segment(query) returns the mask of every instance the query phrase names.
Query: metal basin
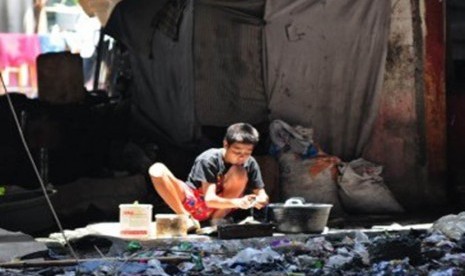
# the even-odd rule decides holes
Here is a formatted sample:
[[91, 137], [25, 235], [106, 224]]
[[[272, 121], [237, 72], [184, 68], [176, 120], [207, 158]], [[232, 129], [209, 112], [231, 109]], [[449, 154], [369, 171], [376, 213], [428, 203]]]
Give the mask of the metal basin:
[[332, 206], [332, 204], [310, 203], [304, 203], [304, 198], [290, 198], [284, 203], [269, 204], [268, 207], [269, 220], [275, 223], [277, 231], [287, 233], [321, 233], [326, 226]]

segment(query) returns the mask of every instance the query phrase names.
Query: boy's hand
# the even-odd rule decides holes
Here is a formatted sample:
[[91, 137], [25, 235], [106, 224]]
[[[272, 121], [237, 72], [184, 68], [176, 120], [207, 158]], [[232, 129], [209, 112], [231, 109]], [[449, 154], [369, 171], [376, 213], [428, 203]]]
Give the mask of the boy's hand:
[[265, 194], [258, 194], [255, 199], [255, 203], [253, 207], [259, 209], [260, 209], [266, 206], [269, 202], [269, 197]]
[[253, 207], [253, 203], [255, 200], [257, 196], [253, 194], [248, 194], [250, 195], [246, 195], [240, 198], [237, 198], [233, 199], [233, 202], [236, 207], [242, 209], [248, 209], [252, 207]]

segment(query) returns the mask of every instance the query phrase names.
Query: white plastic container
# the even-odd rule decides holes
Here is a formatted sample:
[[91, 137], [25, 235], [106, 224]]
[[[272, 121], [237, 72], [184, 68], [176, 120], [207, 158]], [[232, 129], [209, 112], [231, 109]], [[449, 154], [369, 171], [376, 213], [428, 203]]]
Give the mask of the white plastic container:
[[187, 215], [173, 214], [155, 214], [156, 226], [156, 234], [157, 238], [164, 238], [183, 237], [187, 236]]
[[133, 204], [119, 204], [120, 214], [120, 233], [121, 237], [125, 238], [138, 239], [145, 239], [149, 238], [151, 232], [152, 210], [153, 206], [150, 204], [138, 204], [137, 202]]

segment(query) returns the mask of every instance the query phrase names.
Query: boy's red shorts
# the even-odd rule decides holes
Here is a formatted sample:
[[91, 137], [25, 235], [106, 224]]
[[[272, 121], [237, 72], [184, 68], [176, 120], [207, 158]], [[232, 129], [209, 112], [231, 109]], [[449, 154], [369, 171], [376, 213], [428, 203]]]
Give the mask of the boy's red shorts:
[[200, 190], [201, 188], [197, 189], [193, 189], [193, 195], [186, 195], [186, 197], [183, 203], [184, 208], [192, 215], [192, 217], [199, 221], [203, 221], [209, 219], [211, 215], [216, 209], [214, 209], [207, 207], [204, 198], [203, 194]]

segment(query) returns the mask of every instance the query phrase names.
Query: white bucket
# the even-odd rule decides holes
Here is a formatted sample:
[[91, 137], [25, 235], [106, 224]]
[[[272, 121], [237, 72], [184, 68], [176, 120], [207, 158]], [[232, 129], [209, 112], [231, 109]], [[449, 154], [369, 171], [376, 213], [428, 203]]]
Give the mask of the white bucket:
[[120, 235], [125, 238], [141, 239], [145, 239], [149, 237], [151, 232], [152, 210], [153, 206], [150, 204], [141, 204], [136, 203], [132, 204], [119, 204], [120, 214]]

